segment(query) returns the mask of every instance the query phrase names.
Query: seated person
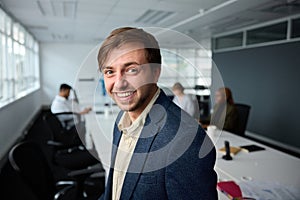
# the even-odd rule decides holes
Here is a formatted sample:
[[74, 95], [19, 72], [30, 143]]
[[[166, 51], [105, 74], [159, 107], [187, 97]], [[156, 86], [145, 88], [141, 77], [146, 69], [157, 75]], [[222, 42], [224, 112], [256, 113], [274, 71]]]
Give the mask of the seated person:
[[[79, 104], [74, 100], [73, 99], [69, 99], [70, 94], [70, 90], [73, 88], [70, 85], [66, 84], [61, 84], [59, 91], [59, 94], [56, 96], [51, 105], [51, 112], [54, 114], [66, 112], [73, 112], [82, 115], [89, 113], [91, 110], [91, 108], [87, 108], [81, 109], [80, 108]], [[80, 120], [76, 122], [77, 118], [74, 119], [73, 115], [69, 114], [66, 115], [61, 115], [57, 116], [60, 121], [61, 121], [63, 126], [67, 129], [71, 129], [74, 125], [80, 122]]]
[[178, 82], [173, 85], [172, 90], [175, 96], [173, 100], [174, 103], [176, 104], [190, 115], [196, 119], [198, 122], [200, 114], [199, 109], [198, 102], [195, 96], [194, 95], [186, 94], [184, 92], [184, 87]]
[[237, 131], [239, 121], [238, 116], [238, 112], [234, 104], [232, 93], [230, 89], [225, 87], [226, 88], [220, 88], [216, 91], [215, 96], [215, 103], [211, 117], [210, 125], [214, 125], [219, 129], [221, 129], [234, 133]]

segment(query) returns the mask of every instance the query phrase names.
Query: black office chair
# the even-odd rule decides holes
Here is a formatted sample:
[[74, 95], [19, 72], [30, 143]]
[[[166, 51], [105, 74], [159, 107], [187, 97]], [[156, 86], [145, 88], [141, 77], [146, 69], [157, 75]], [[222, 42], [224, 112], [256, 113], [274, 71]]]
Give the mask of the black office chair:
[[245, 132], [247, 125], [248, 120], [251, 107], [251, 106], [243, 104], [235, 104], [235, 106], [237, 109], [239, 117], [239, 122], [236, 132], [236, 134], [241, 136], [245, 136]]
[[[43, 121], [52, 135], [52, 139], [47, 142], [47, 144], [53, 147], [55, 152], [53, 154], [53, 162], [58, 165], [62, 166], [68, 169], [75, 170], [81, 169], [100, 163], [97, 159], [93, 157], [85, 147], [82, 142], [77, 132], [77, 128], [73, 128], [68, 130], [64, 128], [59, 120], [56, 116], [56, 114], [46, 113], [43, 117]], [[61, 114], [69, 114], [73, 115], [73, 113], [58, 113]], [[85, 127], [80, 130], [85, 131]]]
[[[72, 199], [76, 199], [77, 193], [77, 186], [76, 182], [68, 180], [69, 181], [62, 181], [55, 183], [53, 175], [46, 159], [40, 147], [36, 144], [32, 142], [23, 142], [16, 145], [10, 150], [9, 155], [9, 160], [10, 164], [14, 170], [18, 173], [23, 181], [28, 187], [31, 193], [36, 197], [35, 199], [43, 200], [58, 199], [64, 199], [68, 200]], [[56, 189], [60, 187], [62, 189]]]
[[[53, 138], [53, 141], [58, 142], [56, 145], [62, 147], [60, 148], [72, 147], [78, 145], [82, 145], [81, 137], [83, 137], [85, 133], [85, 129], [84, 124], [78, 124], [69, 129], [66, 129], [58, 118], [58, 116], [67, 115], [73, 116], [79, 118], [78, 114], [70, 112], [66, 112], [62, 113], [56, 113], [58, 114], [47, 113], [43, 116], [43, 120], [46, 126], [52, 134]], [[57, 144], [60, 143], [59, 145]]]

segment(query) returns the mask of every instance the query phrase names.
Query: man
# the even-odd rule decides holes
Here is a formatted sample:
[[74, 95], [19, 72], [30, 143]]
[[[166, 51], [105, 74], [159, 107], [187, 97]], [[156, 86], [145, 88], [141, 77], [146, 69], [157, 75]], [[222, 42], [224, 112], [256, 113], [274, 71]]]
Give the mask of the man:
[[[51, 112], [54, 114], [66, 112], [73, 112], [81, 115], [89, 113], [91, 110], [91, 108], [85, 108], [82, 110], [80, 110], [78, 103], [73, 100], [69, 100], [70, 92], [72, 88], [70, 85], [66, 84], [61, 84], [60, 86], [59, 93], [55, 98], [52, 103], [51, 106]], [[71, 114], [67, 114], [69, 115], [59, 115], [58, 117], [61, 122], [66, 129], [70, 129], [71, 128], [75, 125], [73, 115]]]
[[122, 110], [117, 117], [114, 130], [111, 164], [105, 192], [100, 199], [106, 200], [149, 199], [217, 199], [216, 186], [217, 177], [213, 169], [215, 161], [215, 149], [203, 130], [195, 120], [171, 101], [157, 85], [161, 70], [161, 58], [159, 46], [155, 38], [150, 34], [140, 29], [127, 27], [114, 30], [106, 39], [100, 48], [98, 56], [99, 67], [104, 76], [106, 91]]

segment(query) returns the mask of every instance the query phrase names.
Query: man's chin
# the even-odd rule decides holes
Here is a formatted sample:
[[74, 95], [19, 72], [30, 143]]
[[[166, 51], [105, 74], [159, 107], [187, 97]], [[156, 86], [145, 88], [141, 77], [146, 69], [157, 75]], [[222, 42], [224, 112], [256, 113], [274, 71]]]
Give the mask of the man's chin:
[[124, 103], [117, 102], [118, 107], [122, 110], [125, 111], [132, 111], [132, 105], [128, 104], [124, 104]]

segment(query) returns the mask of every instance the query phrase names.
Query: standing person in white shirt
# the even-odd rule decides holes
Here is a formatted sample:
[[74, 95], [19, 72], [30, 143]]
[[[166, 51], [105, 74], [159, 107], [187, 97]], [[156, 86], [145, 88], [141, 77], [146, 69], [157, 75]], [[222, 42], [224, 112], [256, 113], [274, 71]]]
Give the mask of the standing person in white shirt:
[[190, 115], [196, 119], [198, 122], [200, 113], [199, 112], [199, 108], [197, 100], [195, 96], [194, 95], [186, 94], [184, 92], [184, 88], [181, 83], [178, 82], [173, 85], [172, 90], [175, 95], [173, 102], [179, 106], [179, 107], [185, 111]]
[[[71, 112], [76, 113], [81, 115], [89, 113], [91, 110], [91, 108], [87, 108], [81, 109], [80, 108], [79, 104], [74, 100], [69, 98], [72, 87], [70, 85], [66, 84], [61, 84], [60, 86], [59, 93], [55, 98], [52, 103], [51, 106], [51, 112], [54, 114], [66, 112]], [[65, 128], [69, 129], [75, 125], [74, 118], [72, 114], [65, 114], [67, 115], [62, 115], [58, 116], [59, 119], [62, 123]]]

